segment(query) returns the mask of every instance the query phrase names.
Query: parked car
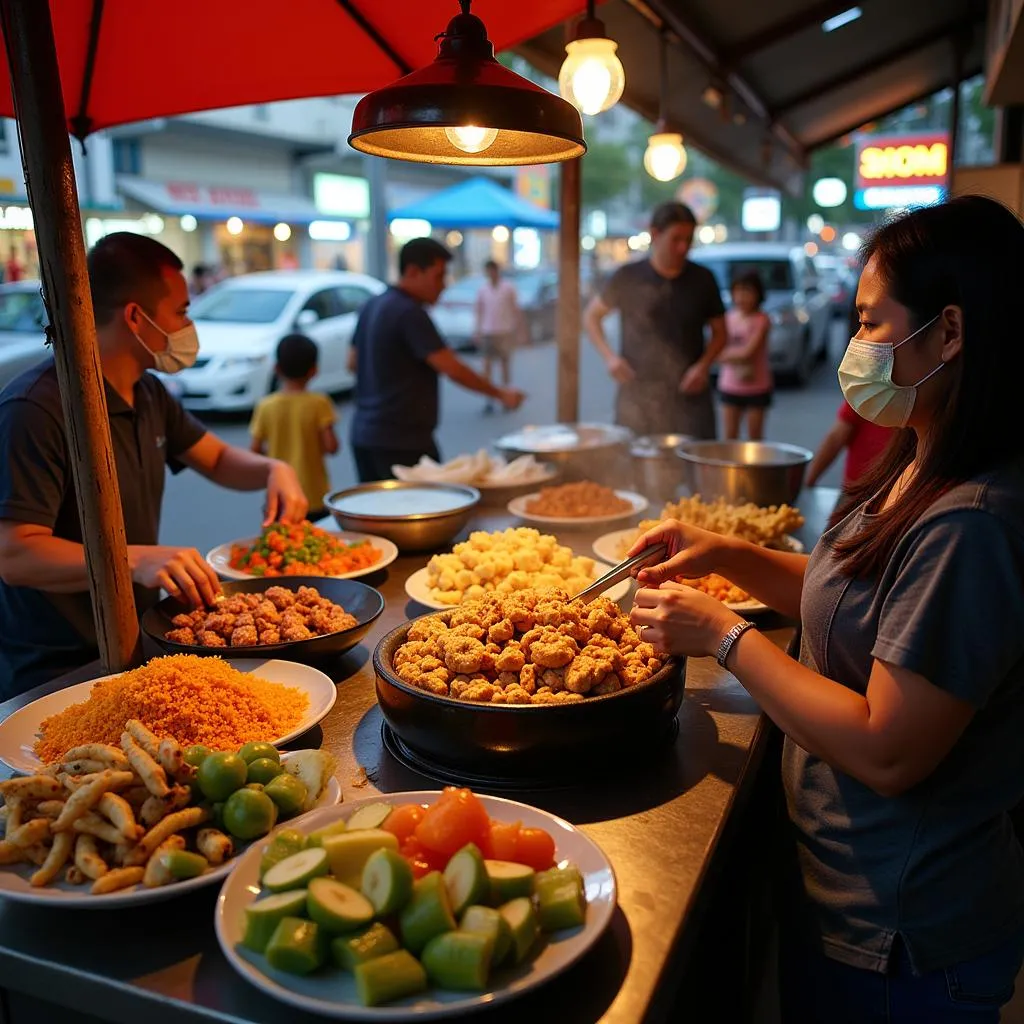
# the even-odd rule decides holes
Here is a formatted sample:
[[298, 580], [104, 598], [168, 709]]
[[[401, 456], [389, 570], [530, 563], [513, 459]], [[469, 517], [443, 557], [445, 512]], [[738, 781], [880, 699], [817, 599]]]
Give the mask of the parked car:
[[858, 278], [857, 272], [843, 258], [830, 254], [820, 254], [813, 259], [821, 279], [822, 289], [829, 297], [832, 307], [833, 316], [837, 318], [845, 318], [849, 316], [851, 306], [855, 301]]
[[41, 283], [34, 280], [25, 280], [19, 282], [0, 285], [0, 388], [4, 387], [22, 372], [46, 357], [50, 350], [46, 347], [45, 330], [47, 319], [41, 295]]
[[387, 288], [377, 279], [357, 273], [318, 271], [268, 271], [230, 278], [196, 299], [189, 310], [198, 330], [200, 347], [195, 366], [164, 380], [190, 409], [225, 411], [250, 409], [276, 386], [274, 371], [276, 345], [284, 335], [298, 330], [312, 338], [319, 347], [319, 370], [312, 387], [332, 393], [353, 387], [354, 378], [347, 368], [348, 351], [360, 309], [371, 298]]
[[816, 362], [826, 354], [831, 313], [831, 303], [821, 284], [815, 265], [802, 248], [793, 248], [784, 243], [753, 242], [712, 245], [693, 250], [690, 260], [709, 268], [715, 276], [727, 307], [731, 302], [730, 289], [732, 280], [755, 269], [764, 283], [766, 292], [764, 308], [771, 318], [772, 326], [769, 336], [769, 359], [774, 372], [794, 378], [800, 385], [806, 382]]

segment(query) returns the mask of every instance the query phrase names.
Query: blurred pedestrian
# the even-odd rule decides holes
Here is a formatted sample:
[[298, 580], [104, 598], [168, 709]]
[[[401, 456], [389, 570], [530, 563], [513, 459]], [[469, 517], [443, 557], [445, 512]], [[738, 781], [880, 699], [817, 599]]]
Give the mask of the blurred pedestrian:
[[773, 379], [769, 363], [768, 340], [771, 323], [767, 314], [761, 309], [766, 294], [760, 274], [755, 271], [738, 276], [732, 283], [731, 291], [733, 308], [726, 313], [727, 345], [719, 359], [722, 365], [718, 383], [719, 395], [722, 404], [725, 435], [729, 441], [739, 437], [743, 419], [747, 418], [747, 435], [750, 440], [762, 440], [764, 433], [764, 421], [773, 396]]
[[[709, 384], [709, 370], [726, 344], [725, 312], [717, 282], [711, 271], [688, 260], [697, 221], [690, 208], [679, 202], [667, 202], [654, 209], [650, 224], [651, 242], [649, 256], [619, 268], [590, 303], [583, 318], [587, 334], [619, 386], [616, 407], [616, 422], [633, 430], [638, 435], [680, 433], [703, 439], [716, 437], [715, 409]], [[613, 352], [603, 329], [603, 321], [614, 309], [621, 313], [621, 352]], [[710, 341], [705, 340], [705, 329], [710, 328]]]
[[339, 444], [334, 428], [337, 417], [333, 403], [327, 395], [307, 389], [317, 372], [319, 351], [314, 341], [304, 334], [286, 335], [277, 346], [275, 372], [280, 389], [258, 402], [250, 425], [251, 445], [253, 451], [287, 463], [295, 470], [310, 507], [308, 519], [316, 519], [325, 516], [324, 500], [329, 490], [329, 480], [323, 456], [338, 453]]
[[[492, 259], [485, 264], [486, 281], [479, 290], [476, 297], [474, 341], [483, 356], [483, 376], [493, 384], [497, 383], [494, 378], [494, 365], [499, 365], [501, 387], [510, 387], [512, 352], [518, 339], [525, 342], [525, 321], [514, 286], [503, 277], [498, 263]], [[484, 413], [494, 412], [495, 405], [490, 399], [484, 407]]]
[[192, 298], [197, 297], [209, 289], [212, 283], [212, 269], [203, 263], [197, 263], [193, 267], [189, 282], [189, 291]]
[[4, 281], [8, 283], [12, 283], [20, 281], [25, 278], [25, 266], [20, 260], [16, 249], [13, 246], [10, 250], [8, 258], [4, 266]]

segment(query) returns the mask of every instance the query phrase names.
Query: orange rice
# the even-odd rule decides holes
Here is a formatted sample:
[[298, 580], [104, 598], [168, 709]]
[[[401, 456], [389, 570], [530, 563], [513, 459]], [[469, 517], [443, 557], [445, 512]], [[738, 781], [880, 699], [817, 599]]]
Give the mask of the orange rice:
[[190, 655], [174, 655], [152, 659], [148, 664], [94, 685], [87, 700], [71, 706], [44, 720], [33, 749], [44, 762], [56, 761], [70, 748], [95, 741], [118, 745], [127, 720], [138, 719], [158, 736], [171, 736], [184, 746], [201, 743], [215, 750], [235, 749], [252, 740], [272, 740], [289, 732], [299, 723], [309, 704], [306, 693], [238, 671], [219, 658]]

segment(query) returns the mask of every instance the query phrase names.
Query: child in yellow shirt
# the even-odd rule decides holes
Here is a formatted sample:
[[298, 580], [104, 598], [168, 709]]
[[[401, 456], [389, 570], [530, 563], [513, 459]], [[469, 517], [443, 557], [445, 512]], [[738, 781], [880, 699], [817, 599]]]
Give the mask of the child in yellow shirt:
[[260, 401], [256, 406], [250, 425], [252, 451], [286, 462], [295, 469], [310, 506], [308, 518], [312, 520], [325, 516], [324, 499], [330, 489], [323, 455], [334, 455], [340, 448], [334, 429], [336, 415], [332, 401], [324, 394], [307, 390], [307, 385], [317, 372], [318, 348], [310, 338], [301, 334], [290, 334], [283, 338], [277, 348], [276, 374], [280, 385], [279, 390]]

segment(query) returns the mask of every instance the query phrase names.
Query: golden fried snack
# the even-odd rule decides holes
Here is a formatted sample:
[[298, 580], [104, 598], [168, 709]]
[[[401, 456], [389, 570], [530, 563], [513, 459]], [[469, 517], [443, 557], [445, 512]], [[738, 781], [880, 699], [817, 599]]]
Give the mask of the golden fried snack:
[[209, 817], [208, 810], [200, 807], [190, 807], [167, 816], [143, 836], [136, 847], [125, 857], [126, 867], [144, 864], [162, 842], [173, 834], [201, 823]]
[[222, 864], [234, 854], [234, 845], [230, 837], [216, 829], [209, 828], [199, 830], [196, 841], [197, 850], [214, 866]]
[[75, 820], [73, 827], [76, 833], [84, 833], [114, 845], [124, 842], [124, 838], [116, 827], [98, 814], [90, 812]]
[[151, 828], [168, 814], [187, 806], [191, 798], [191, 791], [189, 786], [176, 786], [170, 789], [165, 797], [149, 796], [142, 805], [139, 815], [139, 819], [146, 828]]
[[9, 865], [21, 863], [24, 858], [24, 850], [15, 844], [6, 839], [0, 841], [0, 865]]
[[95, 776], [88, 784], [81, 787], [69, 797], [61, 814], [53, 824], [53, 832], [57, 832], [72, 828], [75, 821], [96, 806], [104, 794], [119, 786], [123, 787], [131, 784], [133, 780], [131, 772], [122, 772], [107, 770]]
[[95, 881], [109, 871], [107, 863], [100, 855], [95, 837], [88, 834], [80, 834], [76, 837], [74, 853], [74, 863], [83, 876]]
[[[89, 760], [101, 763], [103, 767], [121, 771], [129, 770], [128, 760], [122, 751], [112, 745], [99, 743], [92, 743], [75, 747], [65, 753], [63, 762], [72, 762], [80, 760]], [[80, 774], [75, 771], [70, 774]]]
[[34, 818], [8, 834], [6, 841], [24, 850], [41, 842], [49, 837], [51, 833], [51, 821], [46, 818]]
[[36, 808], [36, 814], [39, 816], [52, 819], [57, 819], [62, 812], [66, 801], [61, 800], [46, 800], [39, 803]]
[[143, 880], [144, 874], [143, 867], [132, 867], [119, 868], [109, 871], [94, 882], [90, 890], [93, 895], [105, 894], [137, 884]]
[[[151, 794], [158, 797], [165, 797], [169, 790], [166, 774], [154, 756], [135, 740], [132, 734], [126, 730], [121, 736], [121, 745], [133, 769], [140, 778]], [[141, 723], [136, 723], [142, 728]]]
[[137, 841], [143, 835], [145, 830], [136, 823], [133, 811], [130, 806], [124, 798], [116, 794], [107, 792], [103, 795], [97, 805], [97, 810], [107, 817], [125, 840], [132, 842]]
[[133, 740], [153, 759], [157, 759], [159, 754], [159, 739], [150, 729], [137, 719], [131, 719], [125, 725], [126, 730]]
[[57, 876], [68, 860], [71, 855], [75, 839], [71, 832], [62, 832], [56, 834], [48, 854], [40, 868], [30, 876], [30, 886], [39, 887], [47, 885]]
[[153, 888], [167, 884], [173, 881], [173, 877], [167, 869], [161, 858], [162, 853], [185, 849], [186, 844], [182, 836], [176, 834], [170, 836], [159, 845], [147, 862], [143, 879], [143, 883], [146, 887]]
[[74, 864], [68, 866], [65, 875], [65, 881], [71, 885], [80, 885], [84, 883], [86, 879], [86, 875]]
[[0, 784], [0, 795], [9, 803], [13, 799], [33, 799], [37, 800], [56, 799], [62, 799], [64, 795], [63, 785], [55, 778], [39, 775], [9, 779]]

